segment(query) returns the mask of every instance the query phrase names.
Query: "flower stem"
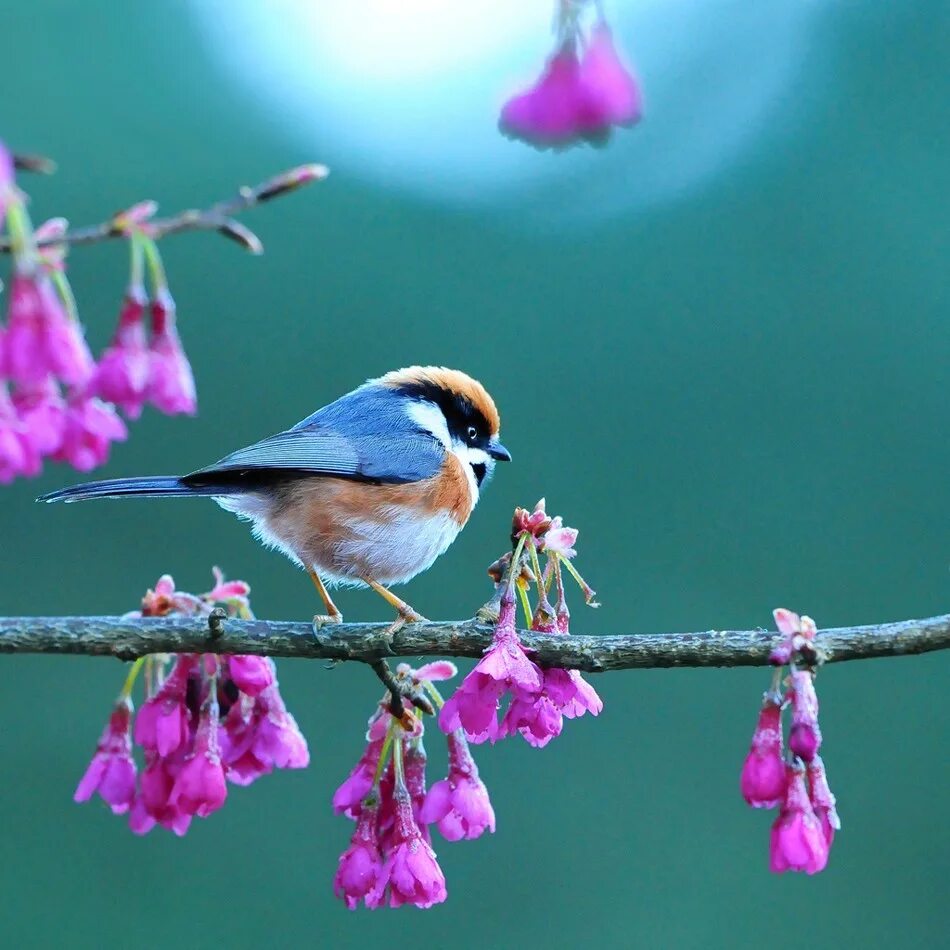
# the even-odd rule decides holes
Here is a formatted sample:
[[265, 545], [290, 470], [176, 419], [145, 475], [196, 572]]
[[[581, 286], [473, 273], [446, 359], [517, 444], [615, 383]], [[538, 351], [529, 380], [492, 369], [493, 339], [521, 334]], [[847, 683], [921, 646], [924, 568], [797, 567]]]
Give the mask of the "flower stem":
[[138, 657], [133, 663], [127, 675], [119, 697], [120, 702], [129, 699], [136, 680], [143, 665], [148, 657]]

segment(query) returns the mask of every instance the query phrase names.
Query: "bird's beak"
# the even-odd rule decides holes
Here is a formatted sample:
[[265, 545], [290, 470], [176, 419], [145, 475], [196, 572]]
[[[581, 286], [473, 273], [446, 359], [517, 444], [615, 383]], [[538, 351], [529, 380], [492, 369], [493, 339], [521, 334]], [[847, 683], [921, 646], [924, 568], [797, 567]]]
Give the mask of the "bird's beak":
[[511, 461], [511, 455], [507, 449], [500, 443], [494, 440], [489, 442], [487, 449], [489, 455], [494, 459], [501, 461]]

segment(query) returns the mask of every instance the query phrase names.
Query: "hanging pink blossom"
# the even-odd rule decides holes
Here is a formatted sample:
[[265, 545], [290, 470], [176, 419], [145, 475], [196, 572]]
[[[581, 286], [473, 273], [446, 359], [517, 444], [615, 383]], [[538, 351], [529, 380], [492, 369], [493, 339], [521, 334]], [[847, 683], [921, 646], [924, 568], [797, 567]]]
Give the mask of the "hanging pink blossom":
[[195, 414], [197, 407], [195, 385], [191, 367], [182, 347], [176, 326], [176, 310], [174, 301], [166, 288], [158, 288], [152, 302], [152, 334], [149, 346], [149, 381], [147, 389], [147, 400], [165, 414]]
[[787, 767], [787, 786], [785, 798], [779, 815], [772, 827], [770, 850], [770, 869], [777, 874], [786, 871], [803, 871], [810, 875], [823, 870], [828, 861], [828, 846], [821, 824], [812, 807], [805, 784], [804, 769], [799, 766], [791, 765]]
[[426, 824], [436, 824], [441, 834], [449, 841], [478, 838], [487, 830], [493, 833], [495, 829], [495, 815], [485, 786], [482, 782], [462, 731], [458, 731], [447, 736], [449, 761], [448, 777], [434, 783], [427, 793], [419, 818]]
[[740, 781], [741, 792], [747, 803], [756, 808], [774, 808], [784, 800], [786, 792], [786, 769], [782, 753], [781, 699], [767, 694], [753, 735], [750, 751], [743, 765]]
[[88, 801], [96, 791], [110, 807], [114, 814], [123, 814], [129, 811], [135, 795], [136, 777], [136, 767], [132, 754], [130, 723], [132, 708], [129, 700], [125, 699], [117, 703], [97, 746], [96, 752], [87, 770], [80, 781], [74, 794], [74, 802]]
[[120, 314], [115, 336], [100, 358], [92, 388], [96, 395], [116, 404], [129, 419], [137, 419], [141, 414], [146, 397], [149, 375], [150, 360], [143, 317], [147, 301], [144, 288], [140, 285], [129, 286]]
[[377, 825], [379, 802], [373, 797], [367, 801], [360, 811], [356, 827], [347, 850], [340, 856], [338, 869], [334, 878], [333, 889], [336, 896], [343, 899], [348, 909], [356, 909], [362, 899], [368, 907], [379, 907], [384, 886], [381, 882], [383, 871], [383, 863], [378, 836]]
[[469, 741], [478, 743], [498, 737], [499, 729], [496, 714], [500, 698], [508, 692], [515, 697], [525, 694], [533, 696], [541, 690], [541, 671], [528, 657], [519, 639], [515, 625], [515, 605], [512, 597], [506, 597], [502, 602], [493, 644], [439, 712], [439, 725], [444, 732], [450, 733], [462, 727]]
[[211, 694], [202, 707], [192, 750], [186, 757], [177, 776], [168, 802], [177, 807], [182, 814], [206, 817], [223, 805], [227, 796], [226, 780], [218, 743], [218, 728], [219, 710], [217, 700]]
[[604, 21], [599, 21], [591, 30], [580, 59], [577, 52], [578, 44], [584, 42], [574, 26], [570, 27], [560, 46], [549, 59], [539, 80], [528, 90], [509, 99], [502, 108], [499, 125], [503, 133], [540, 148], [562, 148], [584, 141], [599, 143], [605, 142], [614, 126], [630, 126], [642, 117], [642, 94], [637, 81], [617, 54], [610, 29]]
[[792, 723], [789, 736], [789, 746], [792, 752], [806, 762], [810, 762], [816, 756], [822, 740], [818, 719], [818, 699], [815, 691], [813, 673], [807, 670], [794, 670], [791, 675], [791, 683], [789, 692], [792, 708]]
[[443, 902], [447, 896], [444, 876], [431, 846], [423, 837], [415, 818], [412, 801], [406, 788], [397, 784], [394, 796], [395, 817], [390, 849], [373, 893], [373, 901], [381, 903], [388, 885], [390, 907], [395, 907], [410, 904], [424, 908]]
[[89, 471], [104, 463], [109, 455], [111, 443], [125, 440], [129, 432], [112, 405], [95, 397], [79, 392], [69, 396], [65, 413], [62, 440], [60, 447], [53, 457], [60, 461], [66, 461], [79, 471]]

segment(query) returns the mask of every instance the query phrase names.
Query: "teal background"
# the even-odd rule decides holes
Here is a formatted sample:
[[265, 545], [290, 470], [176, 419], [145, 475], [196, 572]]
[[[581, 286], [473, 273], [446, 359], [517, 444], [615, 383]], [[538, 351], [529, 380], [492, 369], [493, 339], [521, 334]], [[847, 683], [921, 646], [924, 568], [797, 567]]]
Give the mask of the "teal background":
[[[470, 525], [449, 553], [404, 592], [428, 617], [464, 616], [488, 596], [483, 567], [503, 550], [511, 508], [542, 496], [581, 531], [578, 565], [602, 594], [599, 612], [575, 610], [575, 629], [597, 633], [767, 626], [778, 604], [810, 614], [823, 626], [931, 615], [947, 610], [950, 506], [947, 489], [950, 135], [950, 11], [943, 0], [845, 4], [812, 17], [806, 55], [761, 132], [739, 157], [676, 200], [581, 223], [552, 213], [578, 202], [577, 176], [613, 175], [599, 185], [624, 192], [623, 152], [649, 163], [639, 131], [621, 133], [608, 153], [587, 152], [567, 177], [550, 173], [557, 156], [527, 154], [546, 179], [539, 189], [462, 208], [353, 173], [338, 139], [329, 180], [245, 217], [268, 247], [260, 260], [211, 235], [171, 239], [163, 248], [201, 396], [197, 419], [171, 419], [147, 412], [101, 474], [166, 473], [192, 469], [294, 421], [367, 377], [410, 362], [456, 364], [482, 379], [497, 398], [515, 463], [501, 469]], [[451, 898], [437, 909], [346, 913], [329, 888], [351, 825], [331, 814], [329, 796], [360, 753], [363, 724], [379, 691], [367, 669], [282, 661], [282, 691], [311, 743], [313, 766], [234, 790], [225, 808], [180, 840], [159, 831], [139, 840], [103, 807], [70, 802], [124, 673], [107, 659], [3, 657], [0, 746], [0, 938], [7, 947], [369, 946], [396, 940], [418, 946], [643, 947], [946, 946], [949, 859], [948, 654], [830, 666], [819, 678], [827, 767], [844, 822], [826, 872], [814, 878], [767, 872], [768, 815], [745, 808], [737, 781], [767, 671], [633, 671], [596, 678], [606, 711], [573, 723], [542, 753], [513, 740], [475, 752], [498, 815], [498, 834], [472, 843], [437, 843]], [[54, 179], [27, 181], [37, 218], [60, 212], [83, 224], [146, 196], [169, 210], [210, 201], [286, 166], [325, 158], [231, 82], [182, 3], [36, 2], [5, 8], [2, 136], [16, 148], [55, 155], [61, 167]], [[317, 609], [308, 581], [212, 504], [168, 501], [45, 508], [31, 499], [78, 476], [53, 466], [39, 480], [1, 489], [0, 614], [122, 613], [166, 570], [187, 590], [206, 589], [214, 562], [252, 583], [255, 611], [271, 618], [307, 618]], [[98, 348], [109, 339], [126, 270], [122, 248], [109, 244], [75, 252], [72, 275], [89, 336]], [[383, 619], [385, 606], [364, 592], [343, 592], [339, 601], [349, 619]], [[440, 777], [444, 753], [432, 735], [430, 777]], [[727, 61], [730, 34], [709, 4]]]

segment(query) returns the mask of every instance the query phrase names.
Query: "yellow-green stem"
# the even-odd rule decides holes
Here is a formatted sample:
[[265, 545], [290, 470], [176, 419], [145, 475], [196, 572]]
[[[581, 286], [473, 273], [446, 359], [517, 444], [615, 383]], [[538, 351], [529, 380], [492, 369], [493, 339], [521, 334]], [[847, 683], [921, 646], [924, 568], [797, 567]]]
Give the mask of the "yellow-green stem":
[[148, 657], [141, 657], [134, 661], [128, 673], [119, 696], [120, 702], [129, 699], [136, 680], [143, 665]]

